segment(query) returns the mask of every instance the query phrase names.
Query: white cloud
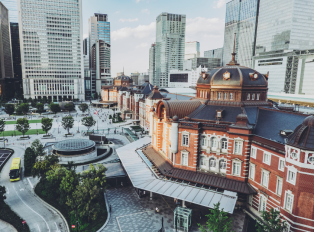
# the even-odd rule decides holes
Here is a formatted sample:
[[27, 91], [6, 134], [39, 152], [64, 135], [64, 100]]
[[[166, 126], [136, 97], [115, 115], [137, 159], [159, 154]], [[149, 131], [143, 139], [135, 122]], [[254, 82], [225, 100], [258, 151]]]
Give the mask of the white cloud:
[[142, 9], [141, 12], [144, 13], [149, 14], [151, 12], [147, 9]]
[[217, 0], [219, 1], [215, 1], [214, 4], [214, 8], [221, 8], [225, 6], [228, 0]]
[[224, 28], [224, 20], [223, 20], [216, 18], [211, 18], [197, 17], [193, 19], [187, 19], [186, 26], [186, 40], [187, 42], [189, 38], [196, 38], [212, 36], [223, 36]]
[[150, 38], [155, 31], [155, 22], [153, 22], [148, 25], [140, 25], [134, 28], [129, 27], [125, 27], [112, 32], [112, 39], [114, 40], [118, 40], [131, 37], [140, 38], [149, 37], [150, 35]]
[[142, 0], [136, 0], [136, 3], [138, 3]]
[[120, 19], [119, 22], [134, 22], [138, 21], [138, 18], [133, 18], [135, 19]]

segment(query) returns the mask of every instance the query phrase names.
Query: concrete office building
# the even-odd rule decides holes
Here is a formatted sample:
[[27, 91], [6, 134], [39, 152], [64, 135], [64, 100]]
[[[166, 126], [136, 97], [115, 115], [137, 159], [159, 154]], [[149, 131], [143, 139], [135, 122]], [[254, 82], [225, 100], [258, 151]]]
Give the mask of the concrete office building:
[[156, 48], [155, 55], [156, 71], [155, 78], [151, 84], [161, 87], [167, 87], [168, 83], [168, 74], [170, 70], [174, 69], [183, 70], [183, 66], [185, 47], [185, 39], [186, 17], [185, 15], [176, 14], [172, 14], [163, 12], [156, 18]]
[[[254, 67], [259, 71], [265, 73], [269, 72], [269, 92], [281, 92], [295, 94], [313, 94], [314, 80], [312, 72], [314, 41], [314, 27], [313, 29], [314, 19], [311, 14], [314, 10], [314, 5], [309, 2], [301, 0], [289, 0], [285, 1], [279, 0], [262, 0], [259, 5], [259, 12], [255, 52], [254, 63]], [[275, 8], [280, 5], [280, 9], [285, 14], [279, 13]]]
[[236, 51], [237, 55], [236, 59], [242, 65], [248, 67], [252, 67], [252, 57], [254, 56], [254, 52], [256, 37], [256, 32], [258, 12], [259, 0], [232, 0], [226, 4], [226, 12], [225, 25], [223, 53], [223, 65], [227, 64], [232, 59], [231, 54], [233, 51], [234, 39], [234, 35], [236, 32]]
[[[110, 32], [110, 22], [108, 22], [108, 15], [106, 14], [95, 13], [95, 15], [89, 18], [89, 47], [90, 51], [97, 41], [101, 41], [100, 48], [102, 47], [103, 52], [99, 53], [100, 55], [100, 60], [102, 60], [102, 65], [103, 67], [99, 73], [96, 70], [96, 79], [100, 81], [96, 81], [96, 89], [100, 91], [101, 89], [101, 85], [105, 85], [112, 84], [113, 80], [111, 77], [111, 52], [110, 45], [111, 47]], [[94, 68], [92, 66], [93, 59], [92, 61], [92, 54], [90, 54], [90, 68]]]
[[9, 13], [9, 21], [12, 22], [18, 22], [18, 13], [17, 0], [1, 0], [2, 4], [8, 9]]
[[209, 51], [204, 51], [204, 57], [209, 58], [218, 58], [222, 60], [223, 56], [223, 48], [216, 48], [218, 49], [207, 50]]
[[138, 85], [138, 81], [140, 73], [136, 71], [136, 72], [131, 73], [131, 78], [133, 79], [133, 83], [134, 85]]
[[110, 73], [110, 57], [111, 51], [110, 44], [106, 43], [102, 40], [96, 40], [96, 41], [92, 47], [90, 56], [91, 58], [91, 66], [90, 68], [96, 71], [96, 89], [97, 93], [101, 93], [101, 86], [104, 85], [112, 85], [113, 83], [113, 78], [111, 78]]
[[214, 68], [219, 67], [221, 63], [221, 59], [217, 58], [211, 58], [197, 57], [199, 58], [195, 58], [189, 59], [184, 61], [184, 69], [182, 70], [195, 70], [200, 66], [204, 67], [202, 68], [208, 68], [206, 69], [210, 70]]
[[177, 70], [170, 70], [169, 75], [169, 80], [168, 87], [175, 88], [187, 88], [192, 87], [197, 85], [197, 81], [199, 78], [201, 73], [203, 72], [207, 72], [209, 70], [206, 68], [201, 67], [203, 66], [199, 66], [197, 69], [193, 70], [183, 70], [185, 71]]
[[155, 59], [155, 50], [156, 52], [155, 48], [156, 48], [155, 44], [156, 43], [152, 44], [149, 50], [149, 81], [150, 83], [154, 83], [158, 80], [155, 80], [156, 70], [155, 71], [156, 66]]
[[145, 72], [147, 73], [140, 73], [140, 75], [138, 77], [138, 85], [142, 85], [146, 82], [149, 82], [149, 72]]
[[192, 41], [194, 42], [186, 42], [185, 45], [185, 60], [197, 57], [200, 57], [200, 43], [196, 41]]
[[20, 39], [23, 82], [24, 98], [35, 98], [39, 99], [44, 97], [56, 101], [66, 98], [84, 100], [84, 87], [83, 64], [82, 41], [82, 4], [81, 0], [76, 1], [68, 0], [61, 0], [57, 1], [49, 0], [44, 1], [38, 0], [18, 0], [19, 24]]

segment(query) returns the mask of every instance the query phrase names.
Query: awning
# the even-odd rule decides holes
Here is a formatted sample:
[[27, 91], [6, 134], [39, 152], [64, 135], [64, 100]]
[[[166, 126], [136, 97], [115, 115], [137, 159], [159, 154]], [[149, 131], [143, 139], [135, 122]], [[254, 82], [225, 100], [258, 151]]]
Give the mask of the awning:
[[212, 208], [220, 201], [220, 209], [232, 214], [237, 200], [237, 196], [236, 192], [226, 191], [222, 193], [199, 187], [195, 187], [187, 184], [158, 178], [155, 173], [151, 170], [150, 161], [145, 157], [140, 148], [141, 148], [151, 143], [151, 138], [145, 137], [116, 150], [122, 164], [134, 187], [166, 196], [182, 200], [207, 207]]

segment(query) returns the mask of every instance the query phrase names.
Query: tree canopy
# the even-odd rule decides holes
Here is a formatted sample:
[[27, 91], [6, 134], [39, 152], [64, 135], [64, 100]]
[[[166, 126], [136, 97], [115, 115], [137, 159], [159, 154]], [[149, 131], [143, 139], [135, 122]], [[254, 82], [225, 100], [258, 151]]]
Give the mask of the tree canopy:
[[15, 108], [13, 104], [6, 104], [5, 107], [4, 111], [8, 114], [9, 114], [9, 116], [13, 114], [15, 110]]
[[37, 112], [41, 114], [42, 113], [44, 112], [44, 104], [42, 103], [38, 103], [36, 104]]
[[66, 130], [68, 131], [68, 135], [69, 133], [69, 131], [72, 127], [73, 129], [74, 121], [74, 120], [72, 116], [65, 116], [67, 117], [63, 117], [62, 120], [62, 127]]
[[50, 170], [52, 169], [53, 165], [54, 165], [59, 162], [59, 157], [53, 154], [51, 155], [44, 156], [44, 159], [40, 160], [34, 164], [34, 165], [31, 172], [33, 177], [46, 178], [46, 173]]
[[33, 167], [36, 162], [36, 158], [37, 156], [34, 151], [31, 147], [27, 147], [25, 151], [24, 158], [25, 175], [25, 176], [29, 176], [31, 175], [31, 171]]
[[287, 225], [286, 221], [284, 221], [282, 216], [280, 216], [280, 211], [275, 210], [272, 208], [271, 207], [270, 212], [264, 211], [262, 211], [262, 220], [260, 219], [259, 218], [255, 225], [256, 227], [258, 232], [284, 232], [287, 227]]
[[36, 157], [39, 156], [43, 156], [45, 154], [44, 151], [44, 147], [42, 143], [41, 143], [39, 139], [37, 139], [33, 141], [30, 148], [31, 148], [36, 156]]
[[229, 232], [231, 231], [232, 223], [232, 218], [231, 220], [228, 216], [228, 213], [223, 211], [223, 209], [221, 210], [219, 209], [220, 205], [220, 202], [216, 203], [218, 204], [214, 204], [214, 208], [213, 209], [209, 209], [210, 212], [211, 213], [205, 216], [208, 218], [205, 226], [198, 224], [200, 232]]
[[72, 103], [68, 103], [64, 105], [64, 109], [69, 112], [72, 111], [76, 110], [75, 109], [75, 105]]
[[42, 118], [41, 122], [42, 124], [42, 128], [46, 133], [47, 135], [48, 131], [52, 128], [52, 125], [53, 119], [47, 118]]
[[18, 106], [18, 110], [21, 111], [25, 116], [29, 111], [29, 104], [27, 103], [23, 103]]
[[83, 104], [80, 104], [78, 108], [79, 108], [79, 111], [80, 109], [83, 113], [87, 111], [88, 109], [88, 105], [85, 103], [81, 103]]
[[93, 118], [92, 116], [88, 116], [90, 117], [86, 117], [82, 118], [82, 125], [86, 126], [87, 127], [87, 131], [89, 131], [90, 128], [96, 124], [96, 122]]
[[50, 103], [49, 107], [51, 111], [55, 114], [61, 111], [61, 108], [59, 104], [51, 103]]
[[16, 129], [19, 131], [23, 134], [23, 138], [25, 134], [30, 128], [29, 121], [25, 118], [20, 118], [17, 120]]

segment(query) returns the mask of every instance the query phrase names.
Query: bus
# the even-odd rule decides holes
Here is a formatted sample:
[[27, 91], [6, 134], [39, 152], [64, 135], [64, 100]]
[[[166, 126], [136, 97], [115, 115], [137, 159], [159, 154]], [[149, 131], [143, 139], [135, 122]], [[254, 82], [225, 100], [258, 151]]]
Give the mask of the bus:
[[21, 159], [19, 158], [13, 158], [11, 166], [9, 175], [10, 177], [10, 181], [16, 181], [20, 180], [21, 168]]

